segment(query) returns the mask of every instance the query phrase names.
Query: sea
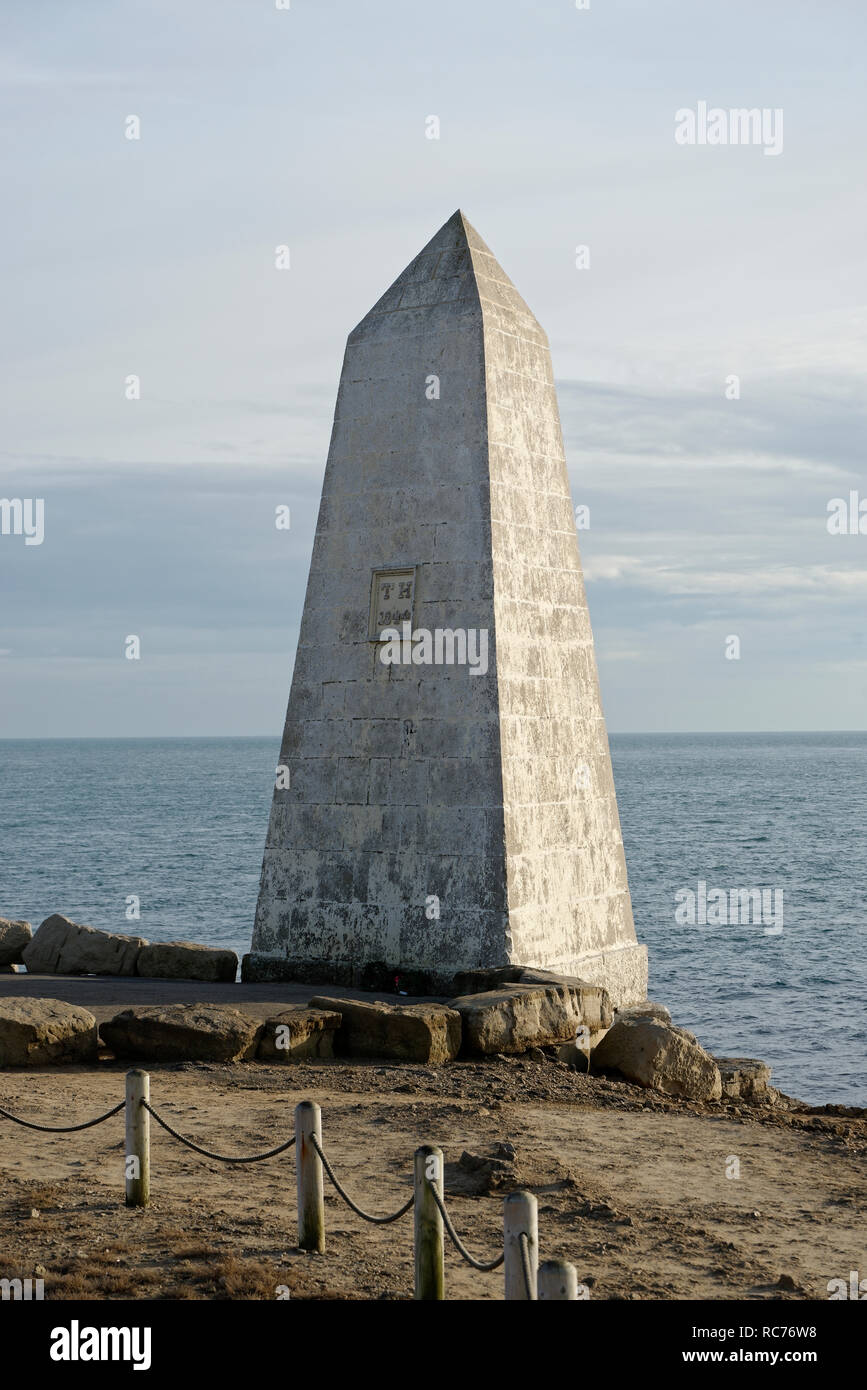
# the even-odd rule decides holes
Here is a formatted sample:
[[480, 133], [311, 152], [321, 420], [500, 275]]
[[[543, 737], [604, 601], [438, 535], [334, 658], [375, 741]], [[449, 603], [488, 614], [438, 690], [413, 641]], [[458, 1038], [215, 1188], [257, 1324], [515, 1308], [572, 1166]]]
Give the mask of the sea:
[[[650, 950], [650, 994], [716, 1055], [761, 1058], [773, 1067], [772, 1081], [786, 1093], [815, 1104], [867, 1105], [867, 733], [611, 735], [611, 748], [637, 934]], [[0, 915], [40, 922], [53, 911], [102, 929], [140, 934], [153, 941], [186, 939], [248, 951], [279, 741], [278, 737], [0, 741]]]

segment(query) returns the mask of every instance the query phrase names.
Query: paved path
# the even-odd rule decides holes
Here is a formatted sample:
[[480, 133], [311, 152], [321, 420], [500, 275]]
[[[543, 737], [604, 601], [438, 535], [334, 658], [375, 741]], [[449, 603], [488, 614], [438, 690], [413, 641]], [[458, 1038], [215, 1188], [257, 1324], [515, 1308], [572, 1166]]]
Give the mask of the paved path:
[[189, 980], [167, 980], [133, 977], [30, 975], [0, 975], [0, 997], [30, 997], [51, 998], [87, 1007], [101, 1023], [123, 1009], [135, 1006], [174, 1003], [215, 1003], [231, 1005], [255, 1017], [264, 1018], [278, 1011], [280, 1005], [306, 1003], [316, 994], [370, 1001], [379, 999], [392, 1003], [417, 1003], [419, 999], [378, 992], [374, 993], [338, 987], [324, 982], [318, 985], [295, 983], [211, 983]]

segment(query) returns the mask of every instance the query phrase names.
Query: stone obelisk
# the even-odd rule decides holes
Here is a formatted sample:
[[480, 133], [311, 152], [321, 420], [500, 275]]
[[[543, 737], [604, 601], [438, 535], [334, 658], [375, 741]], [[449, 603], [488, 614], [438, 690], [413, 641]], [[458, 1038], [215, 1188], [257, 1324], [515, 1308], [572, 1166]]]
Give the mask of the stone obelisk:
[[646, 950], [637, 943], [547, 337], [489, 250], [459, 210], [448, 220], [349, 336], [340, 383], [263, 864], [248, 976], [356, 983], [376, 968], [446, 990], [455, 971], [523, 964], [565, 972], [606, 986], [618, 1005], [646, 995]]

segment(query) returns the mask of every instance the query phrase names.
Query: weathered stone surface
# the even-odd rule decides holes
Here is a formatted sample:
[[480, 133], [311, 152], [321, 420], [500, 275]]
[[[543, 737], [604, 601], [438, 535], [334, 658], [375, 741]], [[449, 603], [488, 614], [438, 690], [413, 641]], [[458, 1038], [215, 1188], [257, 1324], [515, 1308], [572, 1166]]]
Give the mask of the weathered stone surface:
[[667, 1024], [671, 1024], [671, 1016], [669, 1010], [663, 1005], [649, 1000], [617, 1011], [617, 1018], [653, 1018]]
[[415, 1062], [436, 1064], [453, 1060], [459, 1053], [461, 1042], [461, 1018], [455, 1010], [440, 1004], [424, 1003], [397, 1006], [379, 1002], [337, 999], [318, 995], [310, 1000], [310, 1007], [335, 1011], [341, 1013], [341, 1024], [337, 1034], [337, 1046], [340, 1051], [355, 1056], [392, 1058]]
[[579, 991], [555, 984], [505, 984], [500, 990], [456, 997], [449, 1005], [461, 1015], [464, 1053], [472, 1054], [522, 1053], [532, 1047], [574, 1041], [576, 1032], [583, 1022]]
[[158, 1061], [205, 1061], [226, 1062], [248, 1060], [255, 1057], [262, 1026], [260, 1022], [228, 1006], [208, 1004], [175, 1004], [171, 1005], [140, 1006], [122, 1011], [100, 1028], [103, 1041], [118, 1057]]
[[132, 975], [136, 973], [136, 962], [140, 949], [148, 944], [144, 938], [101, 931], [89, 926], [76, 924], [60, 914], [52, 914], [42, 923], [23, 952], [23, 959], [29, 973]]
[[595, 1049], [593, 1055], [593, 1066], [614, 1070], [637, 1084], [670, 1094], [701, 1100], [721, 1099], [722, 1083], [719, 1069], [714, 1058], [703, 1049], [691, 1032], [669, 1025], [656, 1018], [618, 1016], [611, 1028]]
[[521, 984], [538, 984], [555, 987], [559, 991], [566, 991], [570, 997], [573, 1008], [581, 1023], [593, 1032], [610, 1027], [614, 1016], [610, 995], [605, 988], [576, 977], [535, 969], [522, 969]]
[[144, 945], [139, 952], [136, 963], [136, 973], [140, 976], [155, 978], [176, 978], [215, 981], [234, 982], [237, 974], [238, 958], [234, 951], [185, 942], [167, 942]]
[[[646, 951], [637, 944], [550, 356], [544, 331], [468, 220], [457, 211], [348, 336], [280, 756], [292, 775], [273, 795], [253, 938], [253, 954], [324, 962], [319, 975], [334, 981], [343, 967], [357, 984], [370, 962], [383, 962], [388, 974], [426, 973], [441, 991], [454, 971], [529, 962], [605, 987], [618, 1005], [646, 995]], [[386, 666], [377, 634], [404, 621], [429, 636], [431, 658]], [[463, 660], [436, 658], [436, 635], [465, 640]]]
[[341, 1023], [341, 1014], [337, 1011], [296, 1005], [287, 1007], [266, 1021], [259, 1039], [257, 1055], [258, 1060], [272, 1062], [294, 1062], [310, 1058], [331, 1058], [334, 1054], [334, 1036]]
[[32, 938], [32, 929], [30, 923], [22, 920], [8, 919], [0, 917], [0, 966], [4, 966], [22, 962], [22, 951]]
[[518, 984], [552, 986], [568, 991], [576, 1019], [576, 1027], [581, 1023], [593, 1032], [609, 1027], [613, 1019], [610, 997], [605, 989], [575, 977], [530, 967], [517, 967], [513, 966], [462, 972], [455, 974], [453, 982], [453, 994], [457, 997], [501, 990], [505, 986]]
[[519, 983], [521, 979], [523, 967], [515, 965], [458, 971], [453, 977], [451, 994], [456, 997], [493, 991], [499, 989], [505, 985]]
[[0, 998], [0, 1066], [32, 1066], [93, 1061], [97, 1059], [98, 1039], [96, 1018], [86, 1009], [53, 999], [21, 998]]
[[769, 1085], [771, 1074], [771, 1067], [758, 1060], [744, 1058], [714, 1057], [721, 1074], [723, 1096], [732, 1099], [740, 1099], [755, 1103], [762, 1103], [775, 1100], [776, 1092]]
[[347, 962], [343, 964], [316, 958], [306, 959], [269, 955], [258, 952], [250, 952], [241, 957], [241, 982], [266, 983], [284, 983], [327, 984], [350, 988], [353, 982], [353, 969]]

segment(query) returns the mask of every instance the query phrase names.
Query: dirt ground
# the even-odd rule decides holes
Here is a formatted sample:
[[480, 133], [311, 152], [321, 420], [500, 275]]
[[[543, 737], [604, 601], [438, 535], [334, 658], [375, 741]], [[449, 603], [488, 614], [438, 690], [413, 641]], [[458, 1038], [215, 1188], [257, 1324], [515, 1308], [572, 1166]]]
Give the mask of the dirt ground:
[[[570, 1259], [593, 1299], [826, 1299], [828, 1282], [866, 1264], [858, 1214], [865, 1206], [866, 1113], [841, 1107], [762, 1109], [736, 1102], [700, 1104], [665, 1099], [613, 1078], [579, 1075], [554, 1061], [519, 1058], [441, 1067], [330, 1062], [293, 1066], [181, 1064], [151, 1066], [151, 1102], [180, 1132], [217, 1151], [244, 1155], [272, 1147], [292, 1133], [294, 1105], [312, 1098], [323, 1107], [323, 1146], [339, 1178], [361, 1205], [378, 1214], [395, 1210], [409, 1196], [413, 1150], [424, 1142], [444, 1150], [446, 1198], [456, 1229], [477, 1258], [491, 1258], [502, 1245], [502, 1196], [518, 1186], [538, 1197], [541, 1258]], [[233, 1167], [194, 1155], [152, 1123], [152, 1202], [146, 1210], [128, 1209], [123, 1204], [123, 1113], [102, 1125], [73, 1135], [46, 1135], [0, 1120], [0, 1277], [44, 1278], [45, 1298], [275, 1299], [282, 1285], [293, 1299], [406, 1299], [412, 1295], [412, 1216], [384, 1228], [363, 1223], [326, 1184], [326, 1254], [299, 1253], [296, 1244], [295, 1168], [292, 1151], [262, 1163]], [[95, 1067], [0, 1072], [0, 1106], [42, 1124], [73, 1124], [109, 1108], [123, 1097], [125, 1066], [107, 1061]], [[446, 1244], [446, 1297], [453, 1299], [502, 1299], [502, 1272], [477, 1274]], [[485, 1159], [506, 1143], [498, 1163], [480, 1167], [464, 1152]]]

